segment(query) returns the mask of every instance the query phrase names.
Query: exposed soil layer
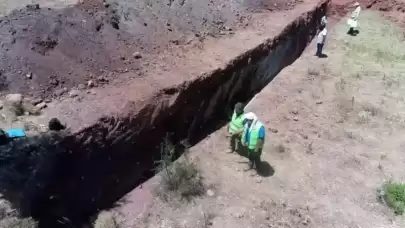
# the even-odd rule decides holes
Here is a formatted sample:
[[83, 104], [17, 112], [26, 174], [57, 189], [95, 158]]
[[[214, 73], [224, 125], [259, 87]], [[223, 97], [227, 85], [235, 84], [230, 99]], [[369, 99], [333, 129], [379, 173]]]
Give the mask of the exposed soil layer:
[[9, 15], [0, 19], [0, 50], [1, 54], [0, 69], [0, 87], [2, 91], [16, 92], [36, 97], [59, 96], [72, 87], [84, 88], [91, 79], [90, 87], [107, 83], [121, 77], [123, 73], [132, 72], [136, 77], [150, 59], [154, 59], [170, 45], [178, 45], [186, 42], [186, 36], [202, 39], [207, 36], [219, 37], [222, 31], [226, 31], [247, 21], [252, 10], [284, 10], [294, 8], [296, 0], [284, 1], [280, 5], [277, 0], [255, 1], [242, 4], [233, 0], [209, 1], [184, 0], [178, 1], [131, 1], [123, 0], [117, 1], [85, 0], [75, 6], [62, 9], [42, 8], [38, 5], [30, 5], [25, 8], [14, 11]]
[[[42, 227], [77, 226], [99, 210], [110, 206], [140, 183], [153, 175], [154, 162], [160, 157], [159, 146], [163, 138], [168, 136], [174, 144], [186, 140], [193, 145], [222, 125], [228, 116], [232, 106], [238, 101], [246, 101], [250, 99], [273, 79], [279, 71], [297, 59], [314, 36], [320, 19], [325, 13], [328, 1], [323, 0], [314, 8], [300, 16], [286, 27], [279, 35], [265, 42], [232, 60], [227, 66], [202, 75], [195, 80], [174, 87], [163, 89], [151, 98], [142, 102], [132, 102], [117, 116], [104, 117], [95, 124], [69, 136], [56, 140], [57, 143], [32, 145], [23, 150], [16, 148], [21, 153], [12, 153], [12, 149], [2, 148], [3, 151], [9, 151], [5, 160], [7, 165], [1, 167], [4, 171], [10, 167], [19, 174], [20, 179], [14, 180], [10, 177], [2, 180], [4, 187], [3, 192], [16, 192], [21, 193], [8, 197], [27, 215], [31, 215], [40, 220]], [[13, 146], [24, 145], [22, 141], [16, 141]], [[35, 141], [55, 141], [47, 138], [42, 138]], [[53, 42], [48, 42], [47, 46], [52, 46]], [[39, 148], [43, 149], [33, 155]]]

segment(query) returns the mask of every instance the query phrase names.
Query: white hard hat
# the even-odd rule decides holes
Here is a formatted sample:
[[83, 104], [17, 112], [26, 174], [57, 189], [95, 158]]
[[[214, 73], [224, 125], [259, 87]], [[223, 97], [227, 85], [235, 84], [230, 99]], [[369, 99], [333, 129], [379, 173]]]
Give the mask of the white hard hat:
[[354, 5], [355, 6], [359, 6], [360, 5], [359, 2], [355, 2]]
[[257, 117], [253, 112], [248, 112], [250, 113], [246, 113], [244, 116], [245, 119], [253, 120], [258, 118]]

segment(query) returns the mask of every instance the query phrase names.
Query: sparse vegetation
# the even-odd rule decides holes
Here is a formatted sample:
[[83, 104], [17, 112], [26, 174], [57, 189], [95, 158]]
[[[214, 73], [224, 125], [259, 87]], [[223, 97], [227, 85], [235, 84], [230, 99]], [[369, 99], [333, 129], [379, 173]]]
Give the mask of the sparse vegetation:
[[3, 200], [0, 199], [0, 228], [36, 228], [38, 223], [31, 218], [19, 218], [15, 210], [12, 210], [10, 205], [7, 201]]
[[393, 209], [396, 214], [401, 215], [405, 212], [405, 184], [403, 183], [398, 183], [390, 182], [386, 184], [385, 184], [381, 190], [379, 190], [379, 196], [382, 201], [391, 208]]
[[161, 181], [157, 189], [157, 193], [164, 201], [168, 201], [174, 198], [178, 198], [182, 199], [189, 201], [194, 197], [203, 195], [205, 192], [205, 186], [203, 182], [203, 178], [200, 172], [195, 163], [189, 160], [187, 156], [187, 146], [185, 149], [183, 158], [173, 163], [173, 157], [175, 153], [175, 148], [167, 138], [165, 140], [161, 147], [161, 159], [158, 163], [158, 171], [160, 171], [161, 177]]

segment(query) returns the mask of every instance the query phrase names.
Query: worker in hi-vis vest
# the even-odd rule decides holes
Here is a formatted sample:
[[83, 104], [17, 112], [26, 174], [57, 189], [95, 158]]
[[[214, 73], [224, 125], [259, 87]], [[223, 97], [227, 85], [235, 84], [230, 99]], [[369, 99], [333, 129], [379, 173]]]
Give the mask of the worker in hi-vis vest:
[[261, 156], [264, 144], [265, 138], [265, 130], [264, 125], [260, 122], [255, 114], [251, 112], [244, 114], [245, 121], [244, 119], [244, 129], [241, 140], [242, 140], [242, 144], [248, 148], [248, 157], [250, 162], [248, 171], [255, 167], [257, 171], [261, 163]]
[[231, 121], [230, 122], [227, 129], [228, 131], [228, 136], [230, 139], [230, 143], [228, 153], [232, 153], [238, 150], [238, 148], [243, 130], [244, 110], [243, 104], [241, 103], [237, 103], [234, 108], [234, 110]]

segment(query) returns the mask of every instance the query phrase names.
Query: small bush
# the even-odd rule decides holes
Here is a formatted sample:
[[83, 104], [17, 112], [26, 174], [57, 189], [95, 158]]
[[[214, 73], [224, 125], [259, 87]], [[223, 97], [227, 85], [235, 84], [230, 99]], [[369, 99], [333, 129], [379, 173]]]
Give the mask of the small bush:
[[37, 223], [31, 218], [19, 218], [17, 217], [18, 215], [17, 211], [12, 209], [11, 204], [7, 201], [0, 198], [0, 228], [35, 228], [37, 227]]
[[187, 155], [187, 149], [184, 153], [184, 160], [172, 163], [173, 155], [175, 152], [174, 146], [166, 139], [162, 146], [161, 155], [161, 161], [157, 162], [159, 163], [158, 171], [160, 171], [162, 179], [160, 184], [157, 190], [157, 194], [161, 197], [166, 201], [173, 197], [179, 197], [188, 201], [192, 199], [193, 197], [203, 195], [205, 192], [205, 187], [203, 183], [203, 179], [200, 171], [194, 163], [188, 160]]
[[33, 219], [29, 218], [20, 219], [15, 217], [6, 219], [0, 221], [0, 228], [37, 228], [37, 224]]
[[396, 214], [401, 215], [404, 213], [405, 209], [405, 184], [399, 183], [391, 183], [391, 182], [385, 185], [384, 184], [383, 190], [381, 194], [382, 198], [386, 203], [387, 205], [393, 209]]
[[167, 193], [172, 193], [173, 196], [178, 196], [182, 199], [191, 200], [194, 196], [199, 196], [205, 193], [205, 187], [203, 183], [203, 179], [201, 175], [199, 170], [194, 163], [187, 161], [183, 161], [172, 164], [172, 166], [168, 168], [167, 172], [163, 172], [162, 176], [161, 189], [164, 193], [164, 197], [167, 201]]

